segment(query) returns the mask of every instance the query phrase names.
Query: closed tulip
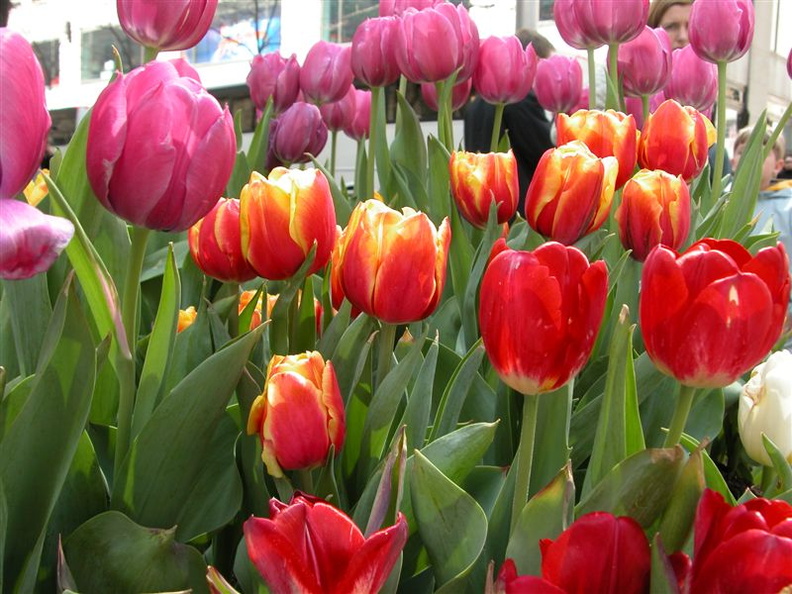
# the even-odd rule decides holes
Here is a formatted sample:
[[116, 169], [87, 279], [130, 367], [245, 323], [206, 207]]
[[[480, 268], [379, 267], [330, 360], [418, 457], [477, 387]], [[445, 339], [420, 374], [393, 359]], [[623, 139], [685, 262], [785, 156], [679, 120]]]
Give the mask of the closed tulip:
[[576, 49], [597, 48], [604, 44], [600, 41], [589, 37], [588, 31], [584, 31], [578, 21], [578, 18], [574, 6], [577, 0], [555, 0], [553, 3], [553, 11], [554, 21], [561, 37], [567, 44]]
[[328, 131], [319, 108], [315, 105], [298, 101], [291, 106], [271, 124], [269, 141], [274, 157], [284, 164], [293, 164], [309, 162], [312, 155], [318, 155], [324, 147], [327, 141]]
[[698, 57], [690, 45], [673, 51], [673, 67], [670, 79], [664, 88], [663, 92], [665, 99], [672, 99], [685, 106], [689, 106], [701, 112], [705, 111], [712, 107], [717, 97], [717, 66]]
[[600, 227], [606, 220], [610, 211], [619, 166], [616, 157], [599, 158], [580, 141], [573, 141], [549, 150], [541, 157], [526, 194], [525, 215], [530, 226], [546, 237], [564, 244], [569, 245]]
[[193, 78], [179, 76], [175, 67], [170, 62], [152, 62], [127, 74], [120, 74], [101, 93], [92, 110], [86, 149], [86, 171], [92, 188], [99, 201], [110, 211], [133, 224], [152, 229], [174, 231], [186, 230], [209, 212], [221, 196], [231, 175], [235, 159], [236, 139], [231, 114]]
[[559, 145], [575, 140], [582, 141], [595, 156], [602, 158], [612, 156], [618, 160], [618, 173], [616, 177], [616, 188], [621, 188], [633, 174], [637, 158], [638, 134], [634, 117], [614, 110], [578, 110], [573, 115], [559, 114], [556, 121], [557, 131], [557, 141]]
[[262, 445], [262, 458], [269, 474], [276, 478], [283, 477], [283, 470], [307, 469], [324, 464], [332, 445], [337, 454], [343, 445], [345, 436], [345, 420], [343, 402], [333, 365], [330, 361], [325, 362], [320, 353], [315, 351], [296, 355], [274, 355], [268, 366], [264, 391], [253, 402], [247, 424], [247, 434], [258, 434]]
[[6, 28], [0, 28], [0, 199], [8, 199], [22, 191], [35, 174], [41, 163], [46, 148], [51, 119], [45, 103], [44, 77], [41, 67], [29, 42], [19, 34]]
[[631, 257], [639, 261], [644, 261], [651, 250], [658, 244], [677, 250], [684, 244], [690, 230], [691, 208], [689, 191], [687, 185], [680, 177], [671, 175], [661, 170], [640, 170], [624, 186], [621, 204], [614, 215], [619, 227], [619, 236], [624, 247], [631, 250]]
[[292, 105], [297, 99], [300, 89], [300, 67], [294, 54], [288, 58], [284, 58], [277, 52], [271, 52], [264, 55], [256, 55], [251, 63], [251, 68], [246, 80], [250, 93], [251, 98], [257, 109], [264, 110], [271, 97], [274, 113], [279, 114]]
[[652, 95], [663, 89], [668, 82], [672, 72], [672, 45], [667, 32], [661, 28], [654, 29], [646, 26], [638, 37], [620, 46], [618, 52], [618, 71], [623, 81], [625, 95], [636, 97], [643, 95]]
[[790, 49], [787, 60], [787, 71], [788, 75], [792, 80], [792, 49]]
[[772, 354], [765, 362], [759, 365], [752, 371], [750, 379], [743, 387], [739, 402], [738, 419], [739, 435], [747, 453], [754, 460], [766, 466], [773, 466], [762, 440], [762, 434], [768, 437], [778, 448], [787, 461], [792, 465], [792, 371], [792, 353], [786, 349]]
[[712, 388], [726, 386], [756, 365], [767, 354], [781, 334], [790, 292], [790, 281], [787, 255], [782, 244], [761, 249], [753, 256], [740, 244], [731, 240], [703, 239], [681, 254], [660, 245], [648, 255], [643, 268], [639, 308], [640, 325], [647, 353], [661, 371], [676, 378], [682, 384], [696, 388]]
[[266, 582], [271, 594], [289, 594], [297, 592], [308, 594], [374, 594], [381, 589], [399, 558], [408, 536], [408, 524], [403, 514], [398, 513], [395, 524], [376, 531], [365, 537], [353, 521], [340, 510], [319, 499], [299, 494], [287, 505], [271, 498], [269, 518], [252, 517], [245, 522], [243, 529], [249, 558]]
[[[701, 0], [694, 3], [691, 9], [689, 21], [689, 42], [695, 53], [703, 59], [713, 63], [734, 61], [743, 56], [750, 47], [754, 32], [755, 10], [752, 0]], [[711, 26], [715, 23], [719, 26]]]
[[354, 86], [350, 85], [349, 90], [341, 100], [330, 103], [323, 104], [319, 108], [322, 118], [328, 130], [336, 132], [341, 131], [350, 124], [356, 113], [356, 100], [357, 94]]
[[688, 183], [699, 174], [707, 163], [709, 147], [715, 142], [715, 129], [709, 119], [691, 107], [683, 106], [673, 100], [665, 100], [654, 112], [649, 115], [642, 130], [638, 151], [638, 163], [644, 169], [661, 169], [673, 175], [681, 175]]
[[534, 48], [529, 44], [524, 50], [517, 36], [489, 37], [480, 43], [478, 63], [473, 75], [473, 85], [484, 100], [494, 104], [504, 104], [515, 103], [524, 99], [532, 87], [537, 66], [537, 57]]
[[479, 228], [486, 228], [491, 203], [497, 204], [497, 224], [507, 223], [515, 214], [519, 199], [519, 184], [516, 158], [511, 150], [506, 153], [477, 153], [458, 151], [452, 153], [449, 165], [451, 192], [462, 216], [473, 225]]
[[571, 3], [583, 37], [604, 44], [624, 43], [637, 37], [643, 30], [647, 22], [649, 7], [649, 0], [577, 0]]
[[370, 133], [371, 103], [372, 100], [371, 91], [355, 89], [355, 102], [356, 108], [352, 118], [343, 126], [343, 131], [351, 138], [357, 140], [361, 140], [369, 137]]
[[576, 58], [555, 54], [546, 59], [540, 60], [537, 66], [536, 75], [534, 83], [534, 91], [540, 104], [544, 109], [557, 113], [568, 113], [573, 111], [580, 101], [582, 90], [582, 68]]
[[446, 0], [380, 0], [379, 5], [379, 17], [392, 16], [399, 17], [409, 8], [420, 10], [434, 6]]
[[[472, 88], [472, 79], [468, 79], [460, 83], [456, 83], [453, 87], [451, 100], [452, 104], [452, 109], [455, 111], [461, 109], [469, 100]], [[439, 108], [436, 88], [434, 84], [428, 83], [424, 83], [420, 85], [422, 98], [428, 107], [437, 113]]]
[[186, 50], [198, 44], [210, 27], [216, 11], [218, 0], [185, 0], [164, 2], [160, 0], [116, 0], [119, 21], [126, 34], [141, 45], [164, 51]]
[[532, 252], [503, 249], [491, 260], [482, 279], [479, 318], [482, 339], [490, 361], [504, 383], [522, 394], [533, 395], [554, 390], [564, 385], [583, 368], [589, 357], [602, 320], [608, 289], [607, 269], [603, 260], [591, 264], [581, 250], [548, 241]]
[[308, 274], [316, 272], [326, 265], [332, 252], [336, 237], [336, 222], [334, 206], [328, 182], [324, 175], [317, 169], [296, 170], [277, 167], [271, 171], [267, 178], [256, 172], [252, 173], [248, 184], [242, 189], [240, 201], [240, 218], [243, 254], [255, 271], [262, 277], [271, 280], [282, 280], [293, 276], [304, 262], [313, 245], [316, 245], [315, 259]]
[[177, 327], [176, 332], [181, 333], [193, 324], [197, 317], [197, 311], [194, 306], [190, 306], [183, 310], [181, 308], [178, 313]]
[[[259, 326], [262, 322], [270, 319], [274, 308], [280, 295], [266, 293], [266, 310], [262, 311], [265, 294], [259, 292], [259, 297], [253, 308], [249, 327], [250, 331]], [[240, 293], [238, 304], [238, 314], [241, 315], [258, 292], [254, 290], [247, 290]], [[314, 297], [314, 315], [316, 323], [316, 334], [320, 337], [322, 330], [322, 325], [323, 307], [320, 301]], [[298, 290], [297, 295], [298, 307], [302, 300], [302, 291]]]
[[354, 77], [351, 67], [351, 47], [320, 40], [313, 45], [308, 52], [300, 71], [300, 88], [307, 102], [318, 105], [340, 100], [348, 90], [353, 81]]
[[246, 260], [242, 252], [240, 222], [240, 211], [239, 200], [222, 198], [211, 211], [188, 230], [188, 243], [191, 255], [198, 268], [207, 275], [220, 281], [241, 283], [256, 277], [256, 273]]
[[351, 50], [351, 68], [356, 78], [371, 87], [379, 87], [388, 85], [397, 81], [401, 73], [395, 55], [399, 23], [393, 16], [367, 19], [357, 27], [353, 36]]
[[425, 318], [432, 314], [440, 300], [446, 279], [446, 266], [451, 235], [449, 224], [446, 218], [437, 229], [424, 213], [405, 208], [401, 212], [391, 209], [378, 200], [370, 199], [356, 206], [340, 239], [333, 257], [331, 280], [334, 304], [339, 304], [345, 296], [355, 308], [388, 323], [394, 324], [414, 322]]

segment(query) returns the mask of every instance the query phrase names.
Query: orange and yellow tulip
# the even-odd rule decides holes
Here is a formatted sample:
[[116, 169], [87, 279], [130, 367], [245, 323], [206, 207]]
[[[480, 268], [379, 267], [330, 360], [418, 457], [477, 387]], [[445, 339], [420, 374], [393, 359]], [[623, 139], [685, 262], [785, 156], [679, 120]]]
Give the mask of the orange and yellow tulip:
[[509, 221], [515, 214], [519, 198], [519, 184], [516, 158], [511, 150], [506, 153], [477, 153], [462, 151], [456, 151], [452, 153], [449, 165], [451, 190], [460, 212], [467, 221], [479, 228], [486, 227], [490, 206], [494, 201], [497, 205], [497, 223], [501, 224]]

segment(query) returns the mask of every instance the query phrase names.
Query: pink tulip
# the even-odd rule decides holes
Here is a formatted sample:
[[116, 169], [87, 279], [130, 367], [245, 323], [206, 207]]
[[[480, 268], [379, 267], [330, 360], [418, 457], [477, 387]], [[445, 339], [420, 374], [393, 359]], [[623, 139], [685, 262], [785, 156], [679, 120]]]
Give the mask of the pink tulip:
[[276, 158], [282, 162], [287, 164], [310, 162], [310, 155], [318, 155], [326, 144], [328, 131], [318, 106], [303, 102], [296, 102], [273, 122], [270, 132], [270, 145]]
[[349, 89], [342, 99], [338, 101], [321, 105], [319, 109], [323, 120], [329, 130], [336, 132], [343, 130], [351, 121], [355, 117], [356, 103], [356, 98], [355, 87], [350, 85]]
[[731, 62], [743, 56], [750, 47], [754, 31], [754, 7], [751, 0], [697, 0], [692, 6], [689, 22], [689, 31], [690, 45], [699, 57], [710, 62]]
[[186, 50], [198, 44], [210, 27], [216, 11], [218, 0], [186, 0], [172, 1], [150, 0], [117, 0], [117, 10], [120, 23], [126, 34], [141, 45], [164, 51]]
[[202, 83], [200, 76], [195, 68], [184, 58], [169, 59], [169, 61], [174, 67], [180, 77], [184, 77], [191, 78], [197, 82]]
[[651, 95], [657, 93], [667, 84], [672, 72], [672, 48], [669, 36], [665, 30], [661, 28], [654, 29], [647, 26], [638, 37], [620, 46], [618, 52], [618, 71], [623, 80], [624, 91], [627, 96]]
[[567, 44], [576, 49], [583, 49], [600, 47], [604, 43], [589, 37], [579, 24], [578, 20], [574, 7], [576, 0], [555, 0], [553, 7], [554, 20], [557, 28], [562, 38]]
[[456, 82], [462, 82], [472, 77], [477, 65], [480, 40], [477, 26], [470, 17], [468, 12], [463, 4], [455, 5], [448, 2], [442, 2], [435, 5], [435, 10], [445, 15], [454, 26], [459, 40], [461, 49], [460, 58], [461, 70], [457, 73]]
[[251, 69], [246, 80], [250, 93], [251, 98], [257, 109], [264, 110], [270, 97], [272, 97], [274, 113], [278, 114], [284, 111], [296, 101], [300, 87], [300, 68], [294, 53], [287, 59], [283, 57], [277, 52], [272, 52], [264, 55], [256, 55], [251, 64]]
[[713, 105], [717, 96], [717, 65], [700, 58], [695, 52], [692, 46], [688, 46], [673, 51], [673, 67], [670, 79], [664, 89], [663, 94], [666, 99], [672, 99], [683, 105], [690, 106], [699, 111], [705, 111]]
[[496, 104], [515, 103], [524, 99], [531, 89], [536, 71], [537, 61], [535, 50], [530, 45], [524, 50], [517, 36], [501, 37], [493, 36], [483, 40], [480, 46], [478, 64], [473, 76], [473, 83], [477, 91], [486, 101]]
[[383, 17], [364, 20], [357, 28], [352, 39], [351, 54], [351, 67], [355, 77], [370, 87], [379, 87], [388, 85], [398, 80], [401, 72], [396, 61], [395, 49], [399, 26], [398, 20], [393, 17]]
[[[460, 109], [468, 102], [472, 88], [473, 83], [472, 78], [468, 80], [455, 84], [452, 90], [452, 110], [456, 110]], [[438, 102], [436, 89], [434, 84], [428, 83], [420, 84], [421, 90], [421, 94], [424, 101], [429, 108], [436, 112], [438, 111]]]
[[356, 140], [360, 140], [369, 137], [370, 131], [371, 103], [371, 91], [354, 89], [356, 108], [352, 118], [343, 129], [347, 135]]
[[221, 196], [231, 175], [235, 159], [236, 141], [232, 116], [194, 78], [180, 77], [173, 63], [155, 61], [125, 74], [121, 74], [102, 91], [93, 108], [87, 141], [86, 158], [87, 175], [95, 195], [108, 210], [131, 223], [151, 229], [177, 231], [186, 230], [209, 212]]
[[540, 60], [537, 66], [536, 77], [534, 83], [534, 91], [540, 104], [544, 109], [558, 113], [571, 113], [580, 101], [582, 89], [582, 69], [579, 62], [574, 58], [555, 54], [546, 59]]
[[29, 42], [19, 34], [6, 28], [0, 28], [0, 115], [0, 199], [10, 198], [22, 191], [40, 166], [46, 148], [51, 119], [45, 103], [44, 79], [41, 67]]
[[604, 44], [623, 43], [636, 38], [642, 31], [647, 22], [649, 6], [649, 0], [576, 0], [572, 4], [578, 24], [583, 38]]
[[421, 10], [435, 6], [444, 0], [380, 0], [379, 7], [379, 17], [392, 16], [401, 16], [408, 8], [412, 8], [416, 10]]
[[791, 48], [787, 59], [787, 72], [791, 80], [792, 78], [792, 50]]
[[351, 47], [324, 41], [319, 41], [312, 46], [307, 55], [300, 72], [300, 86], [306, 101], [318, 105], [339, 100], [345, 95], [353, 81], [354, 75], [351, 68]]
[[49, 268], [73, 236], [74, 228], [70, 221], [63, 218], [47, 215], [25, 202], [13, 199], [0, 199], [0, 278], [8, 280], [17, 280], [29, 278]]

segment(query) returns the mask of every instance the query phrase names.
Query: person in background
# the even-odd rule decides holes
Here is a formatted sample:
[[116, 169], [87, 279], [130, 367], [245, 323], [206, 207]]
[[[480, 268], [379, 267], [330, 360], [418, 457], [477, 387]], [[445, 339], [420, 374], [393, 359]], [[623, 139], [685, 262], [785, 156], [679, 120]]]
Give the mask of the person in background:
[[778, 179], [792, 179], [792, 154], [788, 154], [784, 159], [783, 169], [778, 173]]
[[[521, 102], [505, 105], [502, 122], [502, 130], [506, 131], [518, 165], [520, 196], [518, 211], [522, 213], [527, 190], [539, 160], [546, 150], [554, 146], [551, 136], [551, 123], [532, 90]], [[490, 145], [495, 112], [495, 107], [478, 96], [465, 107], [464, 116], [464, 142], [465, 150], [473, 152], [490, 152]], [[531, 43], [539, 59], [550, 57], [555, 50], [553, 46], [545, 37], [534, 31], [521, 29], [515, 33], [524, 48]]]

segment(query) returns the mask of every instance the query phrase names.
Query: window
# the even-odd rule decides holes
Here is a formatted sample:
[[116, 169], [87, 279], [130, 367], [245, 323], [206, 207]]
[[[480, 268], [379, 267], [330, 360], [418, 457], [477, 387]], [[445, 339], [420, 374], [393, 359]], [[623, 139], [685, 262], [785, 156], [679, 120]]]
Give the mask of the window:
[[330, 41], [339, 43], [351, 41], [353, 35], [358, 25], [367, 18], [377, 17], [379, 13], [379, 0], [328, 0], [323, 3], [325, 13], [323, 37]]
[[540, 0], [539, 5], [539, 20], [554, 20], [553, 10], [554, 0]]
[[59, 40], [50, 40], [41, 42], [33, 42], [32, 46], [41, 65], [43, 70], [45, 83], [47, 87], [57, 86], [59, 82], [59, 48], [60, 44]]
[[83, 81], [99, 79], [108, 81], [115, 69], [113, 47], [117, 48], [122, 60], [125, 72], [143, 63], [143, 48], [127, 37], [119, 26], [108, 26], [99, 29], [82, 33], [81, 60], [81, 75]]

